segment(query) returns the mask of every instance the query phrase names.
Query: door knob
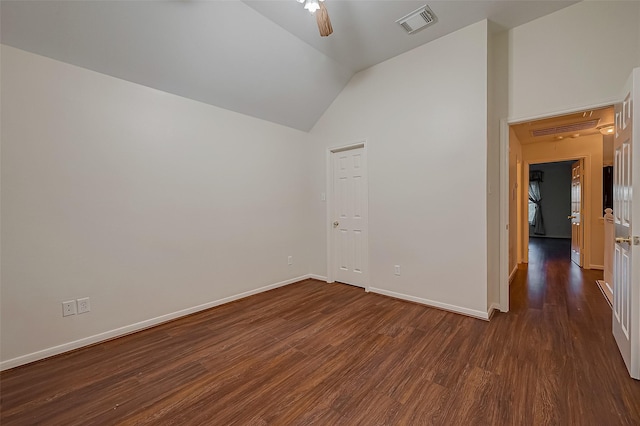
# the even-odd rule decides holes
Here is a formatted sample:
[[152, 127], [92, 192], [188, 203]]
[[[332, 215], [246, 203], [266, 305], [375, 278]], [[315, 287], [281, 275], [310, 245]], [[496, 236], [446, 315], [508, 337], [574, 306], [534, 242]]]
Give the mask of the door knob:
[[626, 238], [620, 237], [616, 237], [615, 240], [616, 243], [621, 243], [619, 244], [626, 243], [631, 244], [632, 240], [632, 238], [630, 237]]
[[339, 222], [338, 221], [334, 221], [333, 223], [333, 227], [336, 228], [339, 226]]
[[571, 215], [566, 218], [570, 219], [574, 219], [577, 217], [573, 215]]

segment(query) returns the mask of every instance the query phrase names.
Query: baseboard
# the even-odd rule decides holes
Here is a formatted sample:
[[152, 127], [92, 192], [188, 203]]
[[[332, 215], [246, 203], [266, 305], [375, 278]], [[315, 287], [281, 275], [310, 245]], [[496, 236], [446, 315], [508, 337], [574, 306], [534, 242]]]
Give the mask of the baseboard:
[[606, 281], [602, 280], [609, 291], [613, 294], [613, 290], [610, 284]]
[[602, 270], [604, 270], [604, 266], [602, 265], [595, 265], [591, 264], [589, 269]]
[[485, 312], [466, 308], [426, 299], [378, 288], [370, 287], [368, 291], [375, 293], [399, 299], [413, 302], [444, 310], [451, 312], [468, 316], [484, 320], [489, 320], [489, 312]]
[[501, 311], [501, 308], [499, 303], [494, 303], [492, 304], [491, 304], [488, 310], [488, 319], [491, 319], [496, 310]]
[[326, 278], [321, 277], [310, 274], [290, 279], [231, 296], [188, 308], [129, 325], [70, 342], [0, 362], [0, 372], [9, 369], [91, 345], [127, 335], [185, 316], [263, 292], [312, 278], [326, 281]]
[[518, 269], [518, 266], [517, 263], [511, 272], [509, 276], [509, 285], [512, 282]]
[[327, 277], [313, 274], [308, 274], [306, 277], [310, 279], [313, 279], [321, 281], [326, 282], [328, 281]]

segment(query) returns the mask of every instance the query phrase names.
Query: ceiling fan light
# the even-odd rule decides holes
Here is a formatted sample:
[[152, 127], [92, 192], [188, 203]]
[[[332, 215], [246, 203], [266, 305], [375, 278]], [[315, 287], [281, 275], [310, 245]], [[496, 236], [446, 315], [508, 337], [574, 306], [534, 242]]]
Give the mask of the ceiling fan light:
[[314, 13], [320, 8], [318, 0], [306, 0], [304, 7], [304, 9], [309, 10], [309, 12], [313, 14]]

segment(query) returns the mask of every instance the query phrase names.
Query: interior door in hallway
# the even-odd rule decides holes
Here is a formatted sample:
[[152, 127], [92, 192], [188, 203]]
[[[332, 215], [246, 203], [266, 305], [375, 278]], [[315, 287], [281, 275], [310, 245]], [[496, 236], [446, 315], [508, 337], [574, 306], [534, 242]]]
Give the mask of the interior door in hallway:
[[581, 161], [574, 162], [572, 166], [571, 203], [571, 215], [567, 218], [571, 220], [571, 260], [579, 266], [583, 267], [583, 238], [582, 215], [582, 207], [583, 177]]
[[640, 227], [640, 207], [632, 204], [633, 192], [637, 201], [640, 193], [640, 123], [640, 111], [636, 107], [640, 101], [640, 68], [636, 68], [628, 81], [622, 102], [615, 105], [614, 172], [614, 206], [613, 210], [615, 231], [615, 243], [613, 269], [614, 291], [613, 314], [613, 333], [627, 368], [632, 377], [640, 380], [640, 240], [638, 231]]
[[333, 280], [362, 287], [367, 287], [368, 251], [368, 184], [365, 151], [364, 147], [351, 149], [331, 153], [333, 180], [332, 204], [333, 210], [332, 234]]

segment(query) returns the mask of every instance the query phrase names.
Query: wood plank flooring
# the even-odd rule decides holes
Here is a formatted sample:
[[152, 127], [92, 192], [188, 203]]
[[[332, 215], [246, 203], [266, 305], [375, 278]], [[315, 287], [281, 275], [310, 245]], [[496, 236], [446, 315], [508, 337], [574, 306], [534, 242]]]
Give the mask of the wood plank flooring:
[[209, 425], [288, 425], [293, 424], [362, 425], [640, 425], [640, 382], [629, 379], [611, 333], [611, 311], [594, 282], [602, 273], [582, 270], [569, 262], [568, 246], [562, 241], [532, 241], [529, 267], [519, 270], [511, 287], [511, 312], [496, 314], [490, 323], [377, 295], [350, 286], [310, 280], [263, 293], [122, 338], [1, 373], [1, 425], [152, 424]]

